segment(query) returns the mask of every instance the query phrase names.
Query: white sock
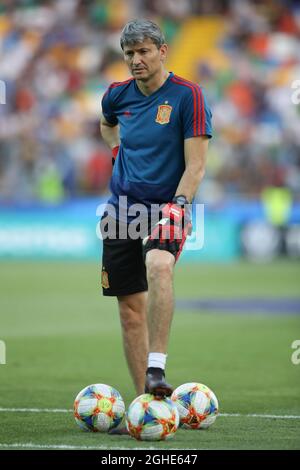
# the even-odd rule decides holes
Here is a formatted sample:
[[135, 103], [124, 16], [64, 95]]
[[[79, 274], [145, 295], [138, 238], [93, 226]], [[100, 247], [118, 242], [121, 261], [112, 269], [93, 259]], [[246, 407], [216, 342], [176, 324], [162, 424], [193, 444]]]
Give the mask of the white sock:
[[148, 368], [152, 367], [156, 368], [160, 368], [164, 370], [165, 370], [165, 368], [167, 356], [166, 354], [154, 352], [150, 352], [148, 356]]

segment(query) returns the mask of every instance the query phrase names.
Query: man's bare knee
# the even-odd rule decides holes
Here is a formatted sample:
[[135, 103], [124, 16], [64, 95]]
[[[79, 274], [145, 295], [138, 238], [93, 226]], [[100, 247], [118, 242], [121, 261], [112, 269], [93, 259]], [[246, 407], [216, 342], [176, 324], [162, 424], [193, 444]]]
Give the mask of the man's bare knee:
[[122, 328], [126, 330], [139, 327], [141, 323], [145, 322], [146, 298], [146, 293], [139, 293], [126, 296], [119, 296], [118, 298], [120, 318], [121, 322]]
[[164, 278], [162, 279], [172, 278], [173, 273], [174, 261], [175, 261], [174, 256], [170, 253], [166, 251], [158, 250], [152, 250], [147, 253], [146, 261], [147, 275], [149, 281], [154, 280]]

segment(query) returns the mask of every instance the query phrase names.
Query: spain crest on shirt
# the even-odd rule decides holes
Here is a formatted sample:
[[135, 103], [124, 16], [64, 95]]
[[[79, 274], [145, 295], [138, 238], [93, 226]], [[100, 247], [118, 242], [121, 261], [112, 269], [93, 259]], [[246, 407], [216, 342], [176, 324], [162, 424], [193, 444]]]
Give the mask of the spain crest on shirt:
[[158, 110], [157, 115], [155, 121], [156, 122], [160, 124], [166, 124], [170, 122], [170, 117], [172, 110], [172, 106], [164, 104], [165, 105], [162, 105], [158, 106]]

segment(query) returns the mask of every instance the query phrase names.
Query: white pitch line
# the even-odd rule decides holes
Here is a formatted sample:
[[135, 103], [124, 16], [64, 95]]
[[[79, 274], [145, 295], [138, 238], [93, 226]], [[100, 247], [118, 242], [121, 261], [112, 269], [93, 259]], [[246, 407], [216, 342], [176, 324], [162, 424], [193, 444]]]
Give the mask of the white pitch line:
[[39, 413], [69, 413], [74, 411], [71, 409], [51, 409], [45, 408], [41, 409], [37, 408], [0, 408], [0, 412], [20, 412]]
[[[98, 446], [87, 446], [65, 445], [45, 445], [30, 443], [12, 443], [10, 444], [6, 443], [0, 444], [0, 448], [8, 449], [9, 448], [24, 448], [31, 449], [29, 448], [40, 449], [45, 449], [68, 450], [159, 450], [158, 448], [152, 447], [118, 447]], [[183, 450], [180, 448], [168, 448], [168, 450]], [[194, 449], [188, 448], [189, 451], [196, 450], [201, 450], [199, 449]]]
[[17, 443], [7, 444], [3, 443], [2, 445], [0, 442], [0, 448], [29, 448], [42, 449], [73, 450], [91, 450], [93, 449], [98, 450], [103, 450], [108, 447], [106, 446], [86, 446], [64, 445], [43, 445], [31, 443]]
[[[221, 413], [217, 416], [224, 417], [243, 417], [254, 418], [277, 419], [300, 419], [300, 415], [283, 415], [261, 414], [251, 414], [229, 413]], [[73, 409], [57, 409], [41, 408], [43, 409], [37, 408], [0, 408], [0, 412], [18, 412], [23, 413], [21, 412], [36, 413], [73, 413]]]
[[220, 413], [219, 416], [224, 417], [243, 417], [256, 418], [279, 419], [300, 419], [300, 416], [294, 415], [281, 415], [261, 414], [242, 414], [236, 413], [232, 414], [228, 413]]

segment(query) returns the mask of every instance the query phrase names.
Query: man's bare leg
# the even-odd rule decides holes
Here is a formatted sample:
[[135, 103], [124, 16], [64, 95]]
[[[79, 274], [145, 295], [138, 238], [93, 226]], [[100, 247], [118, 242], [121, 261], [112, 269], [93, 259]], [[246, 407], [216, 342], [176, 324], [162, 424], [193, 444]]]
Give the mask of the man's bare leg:
[[175, 259], [171, 253], [163, 250], [153, 249], [147, 253], [146, 260], [148, 287], [148, 298], [147, 315], [149, 335], [149, 351], [165, 353], [166, 355], [169, 335], [173, 314], [174, 307], [173, 290], [173, 270]]
[[[147, 314], [149, 337], [149, 352], [167, 354], [167, 349], [169, 336], [173, 315], [174, 308], [173, 287], [173, 270], [175, 263], [175, 257], [170, 253], [163, 250], [153, 249], [146, 254], [146, 261], [148, 285], [148, 297]], [[163, 370], [159, 369], [148, 369], [146, 383], [146, 387], [148, 391], [157, 395], [170, 395], [172, 392], [172, 387], [165, 382]]]
[[129, 370], [133, 380], [137, 395], [144, 393], [145, 381], [145, 372], [147, 368], [148, 344], [147, 311], [147, 292], [143, 292], [124, 296], [119, 296], [118, 299], [119, 308], [123, 339], [123, 344]]

